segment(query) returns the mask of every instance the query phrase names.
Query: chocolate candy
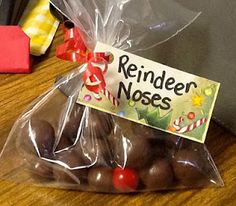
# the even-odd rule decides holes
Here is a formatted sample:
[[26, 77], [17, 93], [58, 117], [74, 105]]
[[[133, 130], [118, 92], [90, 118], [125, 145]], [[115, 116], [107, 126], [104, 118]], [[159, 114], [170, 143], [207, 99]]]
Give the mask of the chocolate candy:
[[114, 190], [112, 180], [113, 175], [113, 171], [111, 168], [107, 167], [94, 167], [90, 169], [89, 168], [88, 178], [88, 182], [91, 189], [92, 190], [98, 191], [101, 192], [110, 192]]
[[32, 172], [34, 174], [44, 178], [52, 179], [53, 177], [53, 168], [52, 164], [46, 161], [47, 160], [43, 160], [37, 159], [39, 160], [34, 160], [36, 161], [29, 163], [31, 164], [30, 169]]
[[84, 106], [83, 106], [76, 104], [75, 104], [67, 120], [65, 127], [64, 127], [62, 135], [67, 137], [73, 142], [74, 142], [77, 136], [78, 131], [81, 121], [82, 116], [84, 111]]
[[153, 145], [152, 149], [153, 157], [154, 158], [165, 158], [167, 155], [167, 151], [165, 147], [164, 148], [164, 144], [159, 144], [161, 145]]
[[100, 138], [87, 135], [86, 136], [86, 131], [81, 138], [80, 140], [80, 144], [81, 144], [84, 156], [84, 157], [88, 158], [86, 159], [87, 163], [89, 160], [90, 164], [90, 165], [97, 166], [111, 166], [113, 159], [111, 154], [110, 147], [106, 138]]
[[165, 144], [167, 148], [171, 149], [175, 148], [179, 148], [177, 147], [182, 143], [183, 139], [180, 137], [174, 135], [168, 134], [170, 135], [166, 136], [165, 140]]
[[147, 126], [135, 123], [131, 123], [132, 125], [132, 130], [136, 138], [143, 138], [147, 139], [147, 140], [151, 146], [151, 148], [153, 152], [154, 157], [152, 158], [159, 157], [165, 157], [166, 155], [166, 151], [165, 142], [168, 138], [173, 136], [173, 135], [168, 134], [165, 132], [151, 128]]
[[114, 139], [112, 142], [113, 148], [113, 153], [115, 160], [118, 165], [119, 166], [124, 167], [137, 168], [141, 168], [148, 164], [151, 161], [152, 157], [152, 150], [150, 146], [150, 145], [146, 139], [141, 137], [141, 136], [137, 137], [132, 134], [133, 133], [127, 134], [121, 134], [121, 136], [119, 136], [120, 132], [116, 132]]
[[55, 136], [53, 127], [46, 121], [44, 120], [34, 119], [29, 123], [28, 134], [28, 135], [31, 141], [31, 143], [32, 145], [34, 140], [35, 141], [37, 148], [34, 148], [39, 151], [41, 157], [47, 157], [51, 156], [53, 152], [53, 148], [55, 141]]
[[[35, 178], [36, 177], [40, 177], [48, 179], [53, 179], [53, 164], [47, 161], [48, 160], [43, 160], [38, 157], [35, 155], [30, 154], [26, 154], [24, 159], [27, 163], [28, 169], [31, 171]], [[53, 159], [53, 157], [48, 157], [48, 159]]]
[[[59, 141], [55, 142], [56, 140], [53, 127], [59, 131], [63, 121], [64, 112], [58, 113], [59, 109], [47, 113], [46, 109], [43, 113], [43, 119], [47, 119], [47, 114], [50, 122], [36, 118], [40, 116], [40, 112], [26, 125], [24, 135], [29, 140], [26, 144], [31, 145], [31, 154], [33, 152], [33, 160], [27, 159], [30, 166], [31, 171], [41, 177], [55, 179], [59, 185], [64, 185], [75, 186], [78, 188], [88, 187], [89, 190], [104, 192], [133, 192], [139, 190], [142, 186], [146, 190], [156, 190], [169, 188], [174, 181], [174, 176], [182, 185], [189, 186], [196, 186], [204, 179], [202, 172], [206, 168], [203, 159], [194, 149], [197, 145], [190, 143], [186, 140], [149, 127], [131, 122], [117, 117], [113, 118], [111, 115], [92, 109], [86, 108], [83, 106], [75, 104], [67, 119]], [[80, 125], [82, 127], [78, 142], [74, 145]], [[47, 158], [55, 162], [53, 163], [48, 162], [40, 157]], [[66, 100], [62, 98], [60, 93], [60, 101], [66, 104]], [[53, 110], [53, 106], [47, 107], [47, 109]], [[39, 152], [40, 158], [37, 156], [36, 150]], [[82, 120], [83, 113], [86, 117]]]
[[203, 178], [202, 170], [204, 165], [203, 166], [203, 162], [200, 157], [198, 153], [192, 150], [188, 150], [184, 149], [183, 150], [179, 150], [175, 155], [175, 156], [172, 161], [172, 164], [175, 175], [178, 180], [184, 185], [189, 186], [193, 186]]
[[90, 135], [95, 137], [102, 138], [107, 137], [111, 132], [113, 128], [113, 125], [112, 116], [108, 114], [92, 109], [90, 109], [88, 115], [87, 123], [86, 124], [84, 129], [89, 131]]
[[176, 155], [174, 154], [181, 149], [185, 149], [189, 147], [190, 146], [192, 141], [186, 139], [178, 136], [173, 135], [166, 133], [165, 143], [167, 152], [167, 155], [171, 158], [172, 158]]
[[67, 148], [73, 145], [73, 142], [70, 140], [72, 139], [64, 136], [61, 136], [58, 144], [56, 148], [56, 151], [59, 151]]
[[170, 134], [157, 129], [152, 128], [144, 125], [132, 122], [131, 121], [131, 125], [133, 133], [137, 136], [141, 135], [143, 138], [147, 138], [147, 139], [152, 141], [155, 140], [159, 141], [163, 141], [167, 139], [169, 139], [169, 137], [173, 137], [174, 136]]
[[168, 156], [170, 159], [174, 157], [175, 153], [180, 149], [183, 142], [183, 138], [173, 135], [169, 134], [167, 134], [165, 140], [166, 156]]
[[155, 129], [151, 128], [141, 124], [134, 123], [130, 124], [132, 125], [132, 129], [134, 133], [134, 134], [139, 136], [140, 134], [142, 137], [143, 138], [151, 139], [154, 138], [158, 138], [158, 136], [155, 131]]
[[24, 159], [27, 163], [29, 169], [35, 176], [39, 176], [45, 178], [50, 178], [50, 180], [53, 176], [53, 170], [52, 168], [53, 164], [52, 164], [46, 160], [42, 160], [41, 158], [53, 159], [54, 154], [53, 153], [53, 149], [55, 141], [54, 130], [50, 123], [44, 120], [41, 120], [34, 118], [32, 120], [25, 125], [21, 132], [21, 138], [19, 138], [19, 141], [24, 141], [20, 144], [24, 147], [20, 148], [22, 153], [24, 153]]
[[168, 187], [172, 183], [173, 179], [173, 172], [171, 167], [167, 160], [163, 159], [156, 159], [151, 166], [141, 170], [139, 174], [141, 179], [147, 190], [164, 189]]
[[166, 149], [164, 141], [159, 139], [159, 138], [157, 139], [148, 139], [148, 142], [151, 148], [151, 150], [153, 155], [152, 159], [163, 157], [163, 158], [166, 157]]
[[[70, 150], [63, 152], [57, 154], [56, 159], [56, 160], [62, 162], [60, 163], [66, 164], [67, 168], [62, 165], [54, 168], [53, 172], [54, 176], [54, 177], [58, 182], [67, 183], [74, 183], [80, 184], [84, 183], [87, 178], [87, 169], [85, 168], [80, 168], [76, 169], [76, 167], [82, 167], [86, 166], [86, 162], [84, 160], [82, 152], [79, 150], [77, 150], [73, 149], [75, 150]], [[59, 162], [58, 165], [60, 165]]]
[[132, 124], [134, 124], [134, 123], [130, 121], [119, 117], [113, 116], [113, 117], [115, 124], [115, 130], [118, 131], [123, 131], [121, 132], [126, 133], [128, 132], [129, 134], [132, 130]]

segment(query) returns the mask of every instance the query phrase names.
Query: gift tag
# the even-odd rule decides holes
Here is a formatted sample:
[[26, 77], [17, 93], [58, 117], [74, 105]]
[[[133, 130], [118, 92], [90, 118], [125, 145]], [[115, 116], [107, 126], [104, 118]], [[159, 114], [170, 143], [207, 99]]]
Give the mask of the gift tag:
[[[220, 85], [219, 83], [184, 72], [161, 64], [138, 56], [112, 47], [98, 42], [94, 52], [110, 52], [112, 57], [108, 65], [108, 69], [104, 73], [102, 68], [99, 64], [93, 65], [96, 70], [100, 69], [104, 76], [106, 87], [99, 92], [91, 92], [87, 87], [83, 87], [78, 99], [78, 103], [133, 121], [145, 125], [183, 137], [198, 142], [204, 143], [210, 120]], [[89, 75], [90, 80], [101, 81], [100, 74], [97, 78], [97, 70], [93, 75], [90, 68]]]

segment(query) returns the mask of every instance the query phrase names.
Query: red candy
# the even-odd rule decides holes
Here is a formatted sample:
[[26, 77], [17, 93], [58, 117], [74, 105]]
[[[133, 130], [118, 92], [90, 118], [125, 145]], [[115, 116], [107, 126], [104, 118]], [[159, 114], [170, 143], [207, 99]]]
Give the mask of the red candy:
[[139, 180], [137, 172], [135, 170], [127, 168], [124, 169], [120, 168], [115, 168], [113, 172], [113, 184], [116, 189], [122, 192], [128, 192], [135, 191], [137, 188]]
[[195, 119], [195, 113], [193, 112], [189, 112], [187, 116], [189, 120], [190, 119], [191, 120]]

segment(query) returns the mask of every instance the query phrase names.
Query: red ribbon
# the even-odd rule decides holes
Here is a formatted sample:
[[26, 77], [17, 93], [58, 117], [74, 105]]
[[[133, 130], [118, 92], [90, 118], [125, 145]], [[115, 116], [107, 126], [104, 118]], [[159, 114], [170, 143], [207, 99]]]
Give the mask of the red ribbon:
[[76, 27], [69, 29], [65, 27], [63, 27], [64, 33], [64, 42], [63, 44], [58, 46], [56, 50], [56, 56], [61, 59], [76, 62], [84, 62], [87, 49], [82, 39], [79, 31]]
[[[109, 57], [110, 56], [103, 52], [95, 52], [87, 53], [87, 48], [84, 43], [81, 37], [81, 35], [77, 27], [72, 28], [68, 28], [64, 27], [64, 42], [63, 44], [58, 46], [56, 50], [56, 56], [61, 59], [76, 62], [82, 63], [86, 63], [88, 64], [87, 68], [83, 74], [83, 81], [87, 89], [97, 94], [105, 89], [106, 87], [104, 76], [106, 74], [108, 67]], [[104, 69], [101, 68], [103, 65]]]
[[[100, 57], [92, 57], [88, 59], [88, 64], [87, 68], [83, 74], [83, 81], [87, 89], [98, 94], [99, 92], [103, 91], [106, 87], [104, 76], [107, 71], [108, 67], [108, 63], [107, 62], [104, 58]], [[104, 70], [103, 70], [99, 67], [93, 65], [93, 63], [99, 63], [103, 62], [104, 60], [104, 66], [105, 66]]]

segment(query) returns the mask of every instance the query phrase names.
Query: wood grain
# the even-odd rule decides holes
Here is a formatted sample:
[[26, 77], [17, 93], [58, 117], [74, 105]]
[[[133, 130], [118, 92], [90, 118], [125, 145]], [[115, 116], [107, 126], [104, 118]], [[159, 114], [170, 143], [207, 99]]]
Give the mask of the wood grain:
[[[17, 205], [57, 205], [76, 205], [91, 206], [96, 205], [100, 206], [113, 205], [174, 205], [172, 206], [181, 205], [193, 206], [205, 205], [209, 206], [236, 205], [236, 138], [231, 134], [212, 122], [208, 133], [207, 146], [225, 182], [225, 186], [221, 188], [210, 188], [183, 190], [163, 192], [136, 194], [130, 195], [119, 195], [99, 194], [74, 191], [69, 191], [50, 188], [43, 188], [22, 184], [18, 184], [5, 180], [0, 181], [0, 206]], [[2, 147], [13, 124], [29, 103], [53, 85], [56, 76], [63, 75], [77, 65], [65, 61], [59, 60], [54, 56], [55, 48], [62, 40], [62, 33], [59, 31], [48, 53], [42, 57], [34, 59], [33, 69], [34, 73], [27, 75], [0, 74], [0, 146]]]

